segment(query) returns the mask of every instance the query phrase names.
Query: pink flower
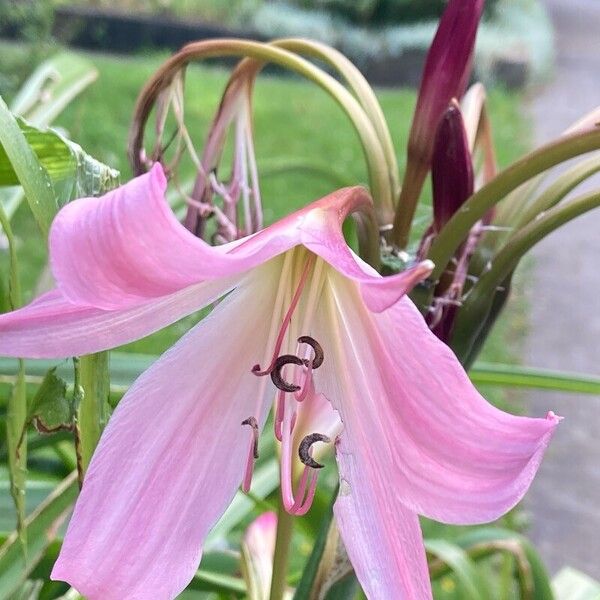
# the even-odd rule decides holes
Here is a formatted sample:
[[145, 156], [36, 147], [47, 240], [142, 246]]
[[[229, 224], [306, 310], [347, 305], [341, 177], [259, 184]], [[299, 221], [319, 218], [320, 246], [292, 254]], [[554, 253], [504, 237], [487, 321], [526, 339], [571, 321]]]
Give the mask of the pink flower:
[[214, 248], [195, 237], [178, 222], [164, 199], [166, 183], [160, 166], [101, 198], [82, 199], [65, 206], [55, 220], [50, 235], [51, 266], [58, 287], [18, 311], [0, 316], [0, 354], [33, 357], [62, 357], [84, 354], [118, 346], [151, 333], [223, 297], [215, 309], [136, 381], [111, 417], [89, 469], [52, 577], [67, 581], [90, 600], [171, 599], [187, 586], [200, 560], [203, 541], [242, 484], [249, 482], [258, 433], [277, 398], [276, 435], [291, 445], [297, 411], [320, 413], [325, 398], [338, 413], [344, 427], [334, 440], [325, 431], [312, 431], [295, 448], [305, 471], [287, 501], [291, 513], [306, 510], [319, 466], [312, 454], [312, 443], [334, 441], [341, 486], [334, 512], [349, 555], [365, 592], [372, 600], [432, 597], [418, 514], [449, 523], [479, 523], [495, 519], [515, 505], [527, 490], [558, 420], [551, 412], [545, 420], [513, 416], [492, 407], [477, 393], [452, 352], [432, 334], [405, 292], [431, 271], [427, 261], [394, 277], [382, 278], [348, 249], [340, 225], [352, 212], [372, 209], [368, 195], [361, 188], [341, 189], [249, 237]]

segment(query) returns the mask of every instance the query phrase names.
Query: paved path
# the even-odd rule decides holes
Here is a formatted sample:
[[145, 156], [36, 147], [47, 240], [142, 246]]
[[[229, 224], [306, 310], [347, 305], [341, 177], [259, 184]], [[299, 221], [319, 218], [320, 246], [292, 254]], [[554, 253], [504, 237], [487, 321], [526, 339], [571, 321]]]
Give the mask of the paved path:
[[[528, 498], [533, 520], [531, 535], [553, 572], [568, 563], [600, 579], [600, 398], [543, 393], [530, 394], [530, 413], [541, 415], [549, 408], [565, 417], [553, 442]], [[534, 252], [535, 260], [534, 280], [531, 285], [531, 332], [526, 349], [526, 364], [600, 374], [600, 209], [567, 225], [538, 245]], [[548, 141], [584, 113], [600, 104], [600, 0], [545, 0], [557, 30], [557, 59], [556, 78], [530, 103], [537, 144]], [[600, 180], [596, 178], [593, 185], [600, 188]]]

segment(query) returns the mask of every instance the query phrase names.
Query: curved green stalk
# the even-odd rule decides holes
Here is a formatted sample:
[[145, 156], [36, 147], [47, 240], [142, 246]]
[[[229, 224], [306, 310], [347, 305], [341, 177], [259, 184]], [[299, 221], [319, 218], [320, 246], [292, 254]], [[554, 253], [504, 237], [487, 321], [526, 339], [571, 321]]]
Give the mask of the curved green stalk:
[[[567, 203], [556, 206], [523, 228], [514, 235], [507, 244], [493, 259], [488, 270], [483, 274], [464, 299], [455, 327], [456, 331], [470, 331], [469, 339], [464, 341], [465, 346], [472, 345], [481, 330], [485, 325], [496, 295], [497, 288], [508, 278], [526, 252], [550, 233], [571, 220], [600, 205], [600, 192], [596, 191], [581, 196]], [[459, 348], [459, 355], [465, 348]], [[479, 324], [474, 328], [473, 323]]]
[[392, 187], [395, 197], [400, 190], [399, 170], [394, 147], [386, 120], [378, 100], [373, 90], [358, 68], [339, 51], [324, 44], [310, 40], [294, 38], [271, 41], [272, 44], [299, 54], [304, 54], [323, 61], [335, 68], [344, 79], [357, 98], [364, 110], [371, 120], [381, 143], [385, 156]]
[[471, 263], [473, 272], [480, 272], [484, 267], [485, 256], [491, 256], [517, 231], [546, 210], [553, 207], [561, 201], [578, 185], [596, 173], [600, 171], [600, 156], [596, 156], [582, 162], [558, 176], [552, 183], [536, 195], [537, 191], [544, 179], [544, 175], [536, 177], [510, 194], [503, 202], [494, 220], [494, 225], [505, 227], [505, 230], [499, 230], [485, 236], [480, 243], [477, 254], [473, 258]]
[[362, 145], [368, 169], [371, 191], [374, 201], [379, 223], [386, 224], [392, 222], [394, 211], [394, 198], [387, 167], [386, 157], [373, 123], [355, 97], [338, 81], [310, 62], [291, 52], [271, 45], [252, 41], [229, 39], [211, 40], [189, 44], [168, 60], [158, 72], [149, 80], [141, 94], [136, 107], [136, 116], [141, 116], [139, 122], [135, 122], [129, 147], [132, 159], [137, 160], [132, 149], [142, 142], [144, 126], [156, 98], [160, 92], [172, 79], [177, 72], [193, 60], [229, 56], [244, 56], [267, 62], [274, 63], [289, 69], [303, 76], [317, 84], [329, 94], [347, 114], [358, 134]]
[[600, 156], [596, 155], [593, 157], [578, 164], [561, 175], [532, 201], [525, 205], [514, 226], [516, 231], [534, 219], [540, 214], [556, 205], [561, 201], [576, 187], [587, 179], [600, 171]]
[[502, 172], [492, 181], [473, 195], [444, 227], [432, 245], [428, 258], [432, 260], [436, 266], [430, 278], [433, 282], [438, 279], [458, 247], [466, 238], [472, 226], [484, 216], [486, 212], [509, 193], [536, 175], [560, 163], [577, 156], [600, 148], [600, 127], [592, 130], [564, 137], [537, 150], [524, 157]]
[[287, 567], [290, 547], [293, 533], [294, 517], [286, 511], [283, 502], [280, 497], [278, 513], [277, 529], [270, 594], [270, 600], [282, 600], [287, 584]]

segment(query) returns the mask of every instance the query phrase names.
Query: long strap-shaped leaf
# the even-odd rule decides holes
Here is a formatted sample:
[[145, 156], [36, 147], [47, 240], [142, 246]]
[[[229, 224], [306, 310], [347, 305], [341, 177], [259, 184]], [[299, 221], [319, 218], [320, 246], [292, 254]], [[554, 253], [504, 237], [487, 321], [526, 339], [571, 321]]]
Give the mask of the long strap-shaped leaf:
[[562, 162], [588, 152], [600, 149], [600, 127], [592, 130], [563, 137], [527, 155], [502, 172], [493, 180], [473, 195], [444, 227], [432, 245], [428, 258], [432, 260], [436, 266], [429, 279], [437, 280], [446, 267], [457, 248], [466, 238], [473, 225], [483, 217], [488, 210], [512, 191], [534, 176]]
[[[554, 230], [571, 220], [600, 205], [600, 192], [595, 191], [554, 207], [515, 234], [496, 256], [492, 259], [490, 269], [483, 274], [467, 295], [463, 302], [456, 325], [457, 330], [472, 330], [471, 338], [462, 340], [461, 344], [471, 345], [478, 334], [478, 328], [464, 327], [469, 323], [476, 323], [483, 327], [494, 300], [496, 289], [510, 274], [516, 267], [519, 261], [527, 251]], [[456, 352], [462, 355], [466, 348], [455, 348]]]
[[455, 575], [458, 581], [461, 585], [465, 600], [485, 600], [488, 596], [483, 580], [475, 565], [466, 552], [460, 547], [444, 539], [425, 539], [425, 547], [428, 554], [437, 558], [443, 561]]
[[0, 142], [17, 176], [19, 182], [23, 188], [28, 202], [34, 217], [45, 239], [46, 238], [53, 218], [58, 208], [49, 175], [40, 163], [34, 152], [28, 143], [16, 119], [9, 110], [3, 100], [0, 97]]
[[19, 536], [17, 532], [12, 533], [0, 548], [0, 598], [8, 598], [21, 587], [38, 562], [42, 559], [47, 548], [56, 537], [60, 527], [66, 518], [78, 493], [77, 480], [77, 473], [72, 473], [47, 497], [25, 521], [28, 540], [28, 552], [26, 560], [18, 541]]
[[475, 364], [469, 371], [469, 376], [473, 383], [505, 387], [513, 387], [596, 395], [600, 396], [600, 377], [591, 375], [512, 365], [485, 363], [480, 362]]

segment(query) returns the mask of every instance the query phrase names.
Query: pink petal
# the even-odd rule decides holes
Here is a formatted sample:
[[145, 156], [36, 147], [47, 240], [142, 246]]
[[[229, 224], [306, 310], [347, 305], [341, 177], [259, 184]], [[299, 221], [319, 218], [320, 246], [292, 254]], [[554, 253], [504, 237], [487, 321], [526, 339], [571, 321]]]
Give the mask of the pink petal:
[[[342, 224], [348, 213], [341, 210], [334, 210], [332, 205], [324, 209], [315, 208], [306, 215], [300, 226], [302, 233], [302, 242], [304, 246], [322, 258], [345, 276], [359, 283], [363, 299], [371, 311], [378, 312], [385, 310], [430, 274], [434, 267], [433, 262], [426, 260], [394, 276], [383, 277], [356, 255], [348, 246], [342, 234]], [[358, 188], [346, 188], [328, 196], [320, 203], [337, 195], [354, 193], [359, 194], [362, 190]]]
[[315, 374], [315, 384], [332, 402], [344, 424], [343, 438], [348, 436], [348, 446], [370, 471], [367, 481], [384, 477], [389, 491], [409, 509], [439, 521], [462, 524], [492, 521], [506, 512], [520, 500], [530, 485], [558, 421], [552, 413], [544, 420], [510, 415], [495, 408], [484, 400], [474, 388], [453, 353], [428, 330], [422, 317], [410, 300], [405, 298], [383, 313], [369, 313], [361, 303], [352, 283], [331, 272], [331, 306], [318, 334], [326, 356], [324, 364]]
[[[257, 378], [250, 371], [253, 364], [263, 359], [269, 333], [275, 290], [273, 274], [263, 273], [232, 292], [209, 316], [193, 329], [136, 381], [113, 415], [92, 460], [52, 577], [69, 583], [90, 600], [171, 600], [187, 586], [199, 563], [203, 541], [232, 499], [242, 479], [251, 437], [250, 428], [240, 424], [252, 414], [263, 426], [272, 393], [264, 378]], [[239, 327], [241, 313], [246, 315], [249, 327]]]
[[116, 347], [148, 335], [210, 304], [229, 291], [237, 284], [239, 276], [224, 279], [194, 285], [172, 294], [119, 311], [110, 311], [87, 306], [76, 305], [64, 299], [60, 291], [54, 290], [41, 296], [24, 308], [0, 316], [0, 356], [25, 356], [31, 358], [62, 358], [87, 354]]
[[388, 484], [386, 473], [379, 471], [377, 478], [372, 475], [379, 467], [377, 456], [354, 449], [347, 440], [349, 436], [342, 436], [336, 450], [340, 476], [340, 492], [334, 506], [334, 512], [343, 541], [358, 579], [367, 597], [379, 600], [396, 600], [403, 598], [414, 600], [430, 600], [432, 595], [426, 558], [418, 516], [403, 506], [396, 490]]
[[258, 600], [262, 599], [268, 600], [270, 592], [276, 539], [278, 518], [276, 512], [266, 512], [257, 517], [248, 527], [244, 534], [242, 541], [242, 557], [245, 569], [243, 573], [248, 586], [248, 597]]
[[61, 210], [52, 226], [50, 240], [52, 269], [60, 289], [67, 300], [104, 309], [119, 309], [137, 305], [152, 299], [167, 295], [199, 282], [244, 272], [301, 243], [322, 257], [347, 276], [364, 282], [365, 293], [370, 302], [379, 307], [380, 288], [392, 287], [394, 301], [422, 277], [422, 267], [399, 275], [384, 283], [378, 275], [371, 291], [372, 276], [367, 276], [347, 246], [341, 228], [344, 220], [355, 210], [372, 208], [372, 203], [366, 191], [361, 188], [344, 188], [292, 214], [254, 235], [223, 246], [212, 247], [194, 236], [177, 221], [164, 197], [166, 182], [160, 165], [155, 165], [152, 170], [102, 197], [82, 199], [71, 203]]

